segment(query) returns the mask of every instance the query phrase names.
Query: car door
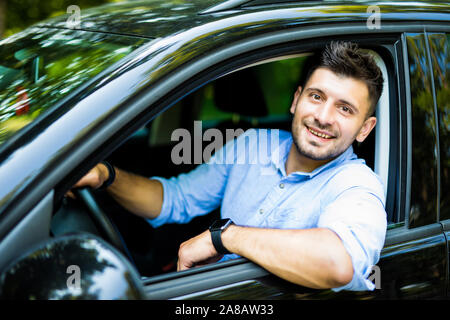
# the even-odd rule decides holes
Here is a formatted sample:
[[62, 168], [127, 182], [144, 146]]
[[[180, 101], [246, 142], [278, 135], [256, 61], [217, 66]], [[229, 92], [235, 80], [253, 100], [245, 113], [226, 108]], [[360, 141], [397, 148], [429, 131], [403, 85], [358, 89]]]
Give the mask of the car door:
[[[363, 293], [343, 293], [344, 297], [360, 297], [380, 299], [428, 299], [445, 298], [448, 275], [447, 238], [439, 221], [439, 200], [441, 196], [440, 177], [440, 160], [438, 122], [435, 93], [436, 73], [441, 77], [441, 86], [445, 88], [442, 72], [444, 49], [436, 50], [437, 43], [443, 46], [443, 35], [430, 35], [421, 32], [403, 34], [396, 51], [404, 53], [397, 56], [397, 80], [399, 84], [399, 113], [392, 132], [391, 140], [398, 139], [396, 158], [390, 158], [390, 166], [394, 165], [397, 174], [393, 176], [396, 180], [395, 220], [389, 222], [385, 243], [380, 260], [370, 277], [375, 281], [376, 288], [373, 294]], [[431, 41], [435, 42], [433, 46], [430, 45]], [[436, 67], [437, 61], [442, 62]]]
[[[289, 299], [316, 298], [432, 298], [445, 296], [446, 276], [448, 272], [446, 239], [439, 222], [440, 167], [439, 136], [436, 131], [436, 117], [431, 66], [422, 24], [404, 26], [391, 23], [385, 34], [367, 33], [366, 25], [324, 26], [297, 27], [292, 30], [285, 29], [280, 17], [282, 28], [270, 26], [271, 21], [258, 24], [251, 20], [258, 33], [251, 34], [252, 28], [245, 30], [253, 37], [249, 40], [243, 37], [241, 29], [233, 27], [211, 32], [206, 40], [189, 33], [182, 35], [196, 37], [192, 39], [167, 39], [164, 46], [150, 44], [142, 54], [149, 54], [143, 62], [137, 58], [109, 81], [98, 80], [98, 90], [92, 85], [92, 95], [82, 94], [71, 113], [57, 121], [54, 132], [66, 132], [74, 137], [69, 147], [54, 151], [58, 155], [45, 172], [53, 172], [36, 182], [32, 191], [34, 195], [54, 188], [57, 200], [85, 172], [140, 127], [192, 91], [219, 76], [265, 59], [309, 50], [337, 38], [357, 41], [365, 46], [383, 50], [389, 73], [389, 138], [387, 175], [389, 179], [386, 204], [389, 222], [385, 246], [378, 267], [374, 268], [373, 279], [378, 289], [373, 292], [345, 292], [335, 293], [329, 290], [312, 290], [293, 285], [271, 275], [264, 269], [244, 259], [215, 264], [182, 272], [160, 275], [144, 280], [148, 297], [156, 299], [223, 298], [250, 299], [285, 298]], [[79, 127], [90, 129], [82, 134], [69, 124], [74, 122], [70, 114], [75, 114], [80, 122]], [[405, 29], [419, 33], [401, 36]], [[43, 133], [42, 142], [51, 141]], [[165, 76], [164, 81], [157, 77], [158, 72]], [[211, 37], [220, 31], [223, 37]], [[177, 43], [176, 48], [170, 46], [172, 40]], [[234, 39], [226, 31], [235, 32]], [[176, 61], [189, 61], [185, 65]]]
[[449, 33], [437, 32], [429, 32], [427, 35], [429, 44], [430, 58], [433, 70], [434, 93], [436, 106], [435, 111], [439, 144], [439, 159], [438, 163], [440, 171], [438, 178], [439, 197], [437, 202], [439, 218], [448, 242], [450, 234], [450, 196], [449, 192], [450, 172], [450, 143], [449, 134], [450, 130], [449, 119], [449, 76], [450, 61], [449, 48]]
[[375, 291], [376, 297], [394, 299], [419, 299], [442, 298], [446, 297], [447, 263], [447, 253], [446, 238], [438, 221], [439, 177], [439, 152], [436, 109], [432, 68], [428, 41], [424, 33], [409, 33], [402, 36], [404, 58], [404, 68], [400, 63], [399, 70], [405, 70], [404, 83], [399, 86], [405, 89], [405, 103], [400, 105], [400, 126], [399, 184], [406, 188], [400, 191], [398, 204], [400, 211], [399, 223], [389, 225], [385, 245], [379, 265], [381, 277], [381, 291]]
[[[442, 298], [446, 295], [447, 255], [446, 238], [438, 219], [437, 201], [438, 197], [438, 171], [437, 161], [438, 153], [434, 152], [438, 137], [433, 130], [434, 109], [428, 106], [433, 103], [431, 69], [427, 57], [427, 44], [423, 33], [402, 35], [400, 32], [389, 36], [363, 38], [359, 35], [351, 34], [343, 37], [359, 42], [363, 45], [382, 50], [389, 74], [389, 111], [387, 117], [389, 121], [388, 168], [383, 168], [389, 177], [386, 206], [389, 222], [385, 246], [381, 254], [381, 260], [373, 269], [372, 279], [378, 289], [372, 292], [334, 292], [330, 290], [313, 290], [290, 284], [270, 274], [262, 268], [244, 259], [225, 262], [176, 273], [163, 274], [144, 280], [147, 296], [151, 299], [260, 299], [274, 298], [278, 299], [331, 298], [373, 299]], [[196, 78], [196, 87], [200, 86], [219, 76], [270, 57], [302, 52], [312, 48], [312, 42], [290, 43], [262, 55], [260, 50], [244, 56], [236, 54], [233, 64], [221, 64], [221, 60], [207, 72]], [[169, 107], [187, 92], [176, 92], [182, 85], [175, 87], [168, 100], [151, 107], [154, 111]], [[333, 38], [329, 37], [313, 44], [319, 45]], [[196, 88], [189, 77], [191, 88]], [[243, 47], [236, 46], [236, 52]]]

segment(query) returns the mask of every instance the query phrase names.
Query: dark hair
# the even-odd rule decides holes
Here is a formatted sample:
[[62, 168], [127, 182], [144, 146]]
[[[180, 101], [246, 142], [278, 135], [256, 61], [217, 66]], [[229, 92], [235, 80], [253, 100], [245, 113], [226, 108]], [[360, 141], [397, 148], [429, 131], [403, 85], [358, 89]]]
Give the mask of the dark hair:
[[304, 87], [314, 71], [319, 68], [326, 68], [338, 75], [355, 78], [363, 81], [367, 85], [369, 93], [369, 97], [371, 104], [367, 116], [373, 115], [378, 101], [381, 95], [383, 87], [383, 77], [380, 69], [371, 55], [361, 50], [356, 43], [345, 41], [332, 41], [327, 45], [323, 51], [318, 54], [314, 55], [308, 63], [311, 66], [301, 82]]

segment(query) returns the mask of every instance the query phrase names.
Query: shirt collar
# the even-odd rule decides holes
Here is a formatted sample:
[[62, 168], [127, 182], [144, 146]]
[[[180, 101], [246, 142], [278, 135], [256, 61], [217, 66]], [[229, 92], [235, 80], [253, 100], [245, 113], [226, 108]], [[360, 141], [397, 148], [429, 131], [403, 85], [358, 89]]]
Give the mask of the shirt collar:
[[[354, 154], [352, 144], [341, 155], [329, 162], [317, 168], [311, 172], [302, 172], [298, 171], [291, 173], [292, 176], [300, 178], [307, 177], [311, 178], [324, 171], [335, 167], [347, 160], [354, 159], [358, 157]], [[293, 141], [292, 134], [287, 139], [281, 142], [275, 149], [271, 156], [271, 161], [274, 166], [279, 170], [280, 170], [283, 176], [286, 176], [285, 166]]]

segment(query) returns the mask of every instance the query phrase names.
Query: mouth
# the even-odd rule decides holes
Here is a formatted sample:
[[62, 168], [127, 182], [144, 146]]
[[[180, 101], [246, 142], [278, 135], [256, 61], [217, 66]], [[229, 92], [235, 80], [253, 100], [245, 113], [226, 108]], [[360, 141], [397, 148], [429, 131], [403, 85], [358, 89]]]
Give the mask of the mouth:
[[331, 135], [321, 131], [315, 129], [309, 128], [311, 127], [306, 126], [307, 130], [313, 135], [320, 138], [328, 140], [335, 138], [335, 137]]

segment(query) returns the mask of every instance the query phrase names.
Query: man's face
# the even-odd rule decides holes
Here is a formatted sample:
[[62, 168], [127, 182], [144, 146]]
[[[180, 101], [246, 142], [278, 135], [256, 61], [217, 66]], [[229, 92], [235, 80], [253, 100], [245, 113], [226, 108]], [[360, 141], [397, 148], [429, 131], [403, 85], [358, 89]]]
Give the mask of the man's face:
[[363, 81], [348, 77], [342, 77], [325, 68], [318, 68], [311, 76], [303, 89], [299, 87], [296, 93], [290, 110], [294, 115], [292, 126], [292, 132], [294, 143], [299, 154], [313, 160], [331, 160], [343, 153], [355, 140], [361, 142], [365, 139], [376, 124], [376, 117], [366, 117], [370, 106], [369, 94], [367, 86]]

